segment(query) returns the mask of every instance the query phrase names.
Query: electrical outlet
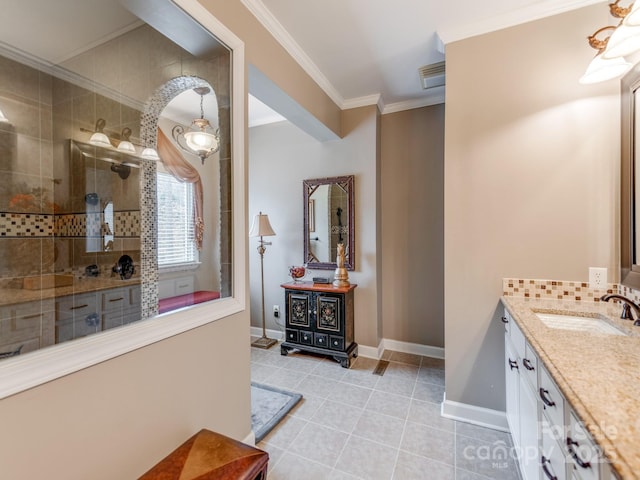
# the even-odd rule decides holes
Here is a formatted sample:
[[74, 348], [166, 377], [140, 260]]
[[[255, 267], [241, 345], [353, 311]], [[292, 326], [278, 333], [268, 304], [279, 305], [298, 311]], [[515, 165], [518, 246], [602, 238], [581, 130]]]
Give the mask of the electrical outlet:
[[599, 289], [607, 289], [607, 268], [593, 267], [589, 267], [589, 284], [590, 288]]
[[273, 308], [273, 314], [275, 318], [279, 318], [280, 312], [280, 310], [279, 305], [274, 305]]

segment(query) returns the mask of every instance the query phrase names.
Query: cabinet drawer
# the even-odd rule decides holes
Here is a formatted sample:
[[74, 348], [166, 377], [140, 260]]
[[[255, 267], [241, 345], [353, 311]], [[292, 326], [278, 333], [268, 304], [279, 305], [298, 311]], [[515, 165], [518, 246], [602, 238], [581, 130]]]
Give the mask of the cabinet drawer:
[[298, 343], [299, 341], [299, 334], [298, 330], [286, 329], [286, 341], [291, 342]]
[[66, 314], [81, 315], [97, 311], [96, 294], [94, 293], [86, 293], [88, 294], [73, 295], [59, 298], [56, 302], [56, 309], [59, 314], [66, 315]]
[[327, 334], [319, 333], [314, 333], [314, 344], [315, 346], [323, 348], [327, 348], [328, 342], [328, 336]]
[[538, 381], [538, 360], [537, 356], [534, 352], [530, 345], [526, 342], [525, 349], [525, 355], [522, 359], [521, 363], [523, 367], [522, 369], [531, 386], [535, 389], [537, 389]]
[[564, 426], [564, 399], [563, 397], [548, 373], [545, 368], [540, 368], [540, 379], [538, 391], [538, 395], [541, 402], [542, 408], [544, 413], [552, 426], [558, 428]]
[[569, 414], [569, 432], [566, 441], [567, 451], [571, 460], [572, 471], [575, 472], [575, 476], [583, 480], [599, 480], [599, 462], [598, 451], [593, 441], [590, 436], [572, 412]]
[[299, 343], [303, 344], [312, 345], [313, 343], [313, 333], [306, 331], [300, 331], [299, 334]]
[[330, 336], [329, 339], [329, 346], [331, 349], [338, 350], [344, 350], [344, 338], [342, 337], [334, 336]]
[[115, 289], [106, 291], [101, 294], [102, 300], [102, 309], [104, 312], [119, 311], [130, 306], [129, 301], [130, 297], [126, 289]]
[[556, 430], [543, 429], [542, 440], [542, 445], [540, 462], [541, 470], [541, 478], [545, 480], [553, 480], [551, 479], [564, 480], [567, 478], [564, 450], [556, 440], [552, 434]]

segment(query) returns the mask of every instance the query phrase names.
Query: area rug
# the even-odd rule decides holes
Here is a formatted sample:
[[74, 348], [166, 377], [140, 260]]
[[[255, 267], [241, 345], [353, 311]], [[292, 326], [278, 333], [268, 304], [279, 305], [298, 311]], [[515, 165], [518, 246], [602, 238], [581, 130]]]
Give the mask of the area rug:
[[287, 391], [267, 385], [251, 382], [251, 419], [252, 429], [258, 442], [264, 438], [297, 403], [302, 398], [301, 394]]

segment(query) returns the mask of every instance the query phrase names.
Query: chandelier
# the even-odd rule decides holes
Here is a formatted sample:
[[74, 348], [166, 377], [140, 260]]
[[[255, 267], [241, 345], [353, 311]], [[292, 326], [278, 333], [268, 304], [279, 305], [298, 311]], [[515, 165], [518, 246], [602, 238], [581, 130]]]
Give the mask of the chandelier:
[[204, 116], [203, 99], [211, 91], [209, 87], [198, 87], [193, 89], [200, 97], [200, 118], [194, 119], [188, 129], [183, 126], [178, 124], [173, 127], [172, 132], [172, 136], [179, 147], [188, 153], [194, 154], [198, 156], [204, 165], [204, 160], [214, 153], [218, 151], [220, 146], [219, 129], [214, 130], [210, 123]]

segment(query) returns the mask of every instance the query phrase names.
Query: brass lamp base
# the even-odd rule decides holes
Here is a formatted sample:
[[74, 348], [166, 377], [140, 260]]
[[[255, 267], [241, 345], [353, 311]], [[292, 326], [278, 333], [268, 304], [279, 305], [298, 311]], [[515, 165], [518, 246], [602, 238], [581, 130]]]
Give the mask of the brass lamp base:
[[260, 338], [250, 344], [254, 347], [260, 348], [267, 349], [276, 344], [277, 344], [277, 340], [269, 338], [265, 336], [264, 336]]

